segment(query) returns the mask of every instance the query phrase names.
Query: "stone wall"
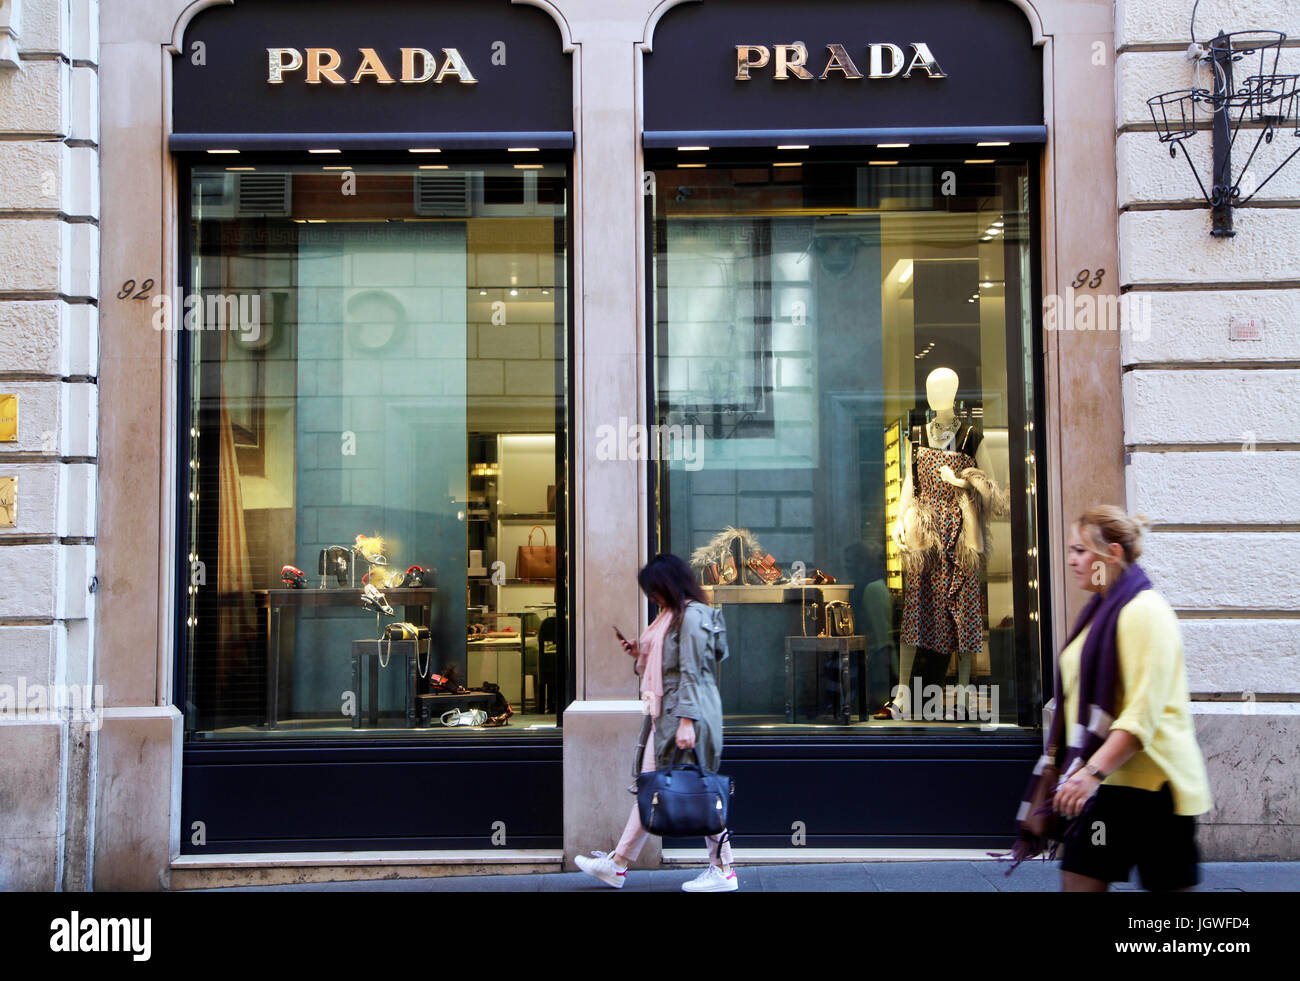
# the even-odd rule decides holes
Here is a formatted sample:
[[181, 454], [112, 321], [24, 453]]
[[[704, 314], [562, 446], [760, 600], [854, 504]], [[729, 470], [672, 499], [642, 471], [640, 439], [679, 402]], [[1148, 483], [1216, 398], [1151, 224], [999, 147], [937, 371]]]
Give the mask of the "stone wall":
[[0, 528], [0, 889], [87, 889], [91, 863], [87, 812], [94, 726], [46, 712], [62, 686], [92, 686], [96, 681], [91, 652], [96, 530], [99, 214], [98, 0], [5, 0], [0, 3], [0, 300], [0, 396], [17, 395], [17, 441], [0, 443], [0, 478], [17, 477], [15, 524]]
[[[1185, 158], [1172, 159], [1157, 139], [1145, 99], [1165, 91], [1212, 85], [1210, 70], [1189, 60], [1191, 0], [1117, 0], [1117, 153], [1121, 285], [1139, 305], [1149, 303], [1150, 324], [1131, 322], [1121, 336], [1128, 506], [1154, 521], [1142, 563], [1181, 616], [1189, 680], [1216, 806], [1202, 821], [1205, 858], [1300, 858], [1300, 804], [1295, 793], [1295, 695], [1300, 690], [1300, 589], [1293, 571], [1300, 558], [1300, 428], [1295, 405], [1300, 372], [1300, 220], [1300, 167], [1293, 162], [1235, 214], [1236, 237], [1212, 238], [1210, 214]], [[1288, 0], [1202, 0], [1197, 12], [1196, 40], [1203, 43], [1218, 32], [1265, 28], [1300, 36], [1300, 8]], [[1243, 180], [1243, 197], [1297, 146], [1293, 124], [1262, 148]], [[1207, 187], [1211, 181], [1211, 145], [1207, 132], [1188, 141], [1186, 149]], [[1259, 131], [1243, 129], [1234, 151], [1234, 167], [1243, 166]], [[1300, 72], [1300, 51], [1288, 48], [1277, 71]], [[1233, 340], [1233, 327], [1254, 321], [1259, 340]], [[1235, 81], [1252, 72], [1241, 65]]]

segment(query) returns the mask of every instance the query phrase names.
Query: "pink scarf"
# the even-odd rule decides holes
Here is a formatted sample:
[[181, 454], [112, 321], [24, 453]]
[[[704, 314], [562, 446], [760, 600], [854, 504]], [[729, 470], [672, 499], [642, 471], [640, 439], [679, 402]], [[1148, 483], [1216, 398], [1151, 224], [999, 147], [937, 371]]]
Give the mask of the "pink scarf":
[[663, 644], [673, 618], [672, 611], [664, 609], [637, 640], [638, 655], [635, 669], [640, 677], [640, 692], [643, 703], [643, 713], [657, 719], [663, 692], [662, 667]]

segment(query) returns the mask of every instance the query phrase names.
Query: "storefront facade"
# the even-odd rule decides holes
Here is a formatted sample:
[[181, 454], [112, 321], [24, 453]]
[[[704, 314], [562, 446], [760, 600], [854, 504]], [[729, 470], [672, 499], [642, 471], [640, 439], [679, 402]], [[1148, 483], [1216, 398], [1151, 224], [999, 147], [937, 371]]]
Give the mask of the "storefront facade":
[[[1009, 843], [1015, 801], [1039, 748], [1053, 652], [1082, 601], [1065, 588], [1062, 534], [1087, 503], [1127, 499], [1121, 335], [1045, 325], [1045, 296], [1120, 293], [1114, 100], [1116, 31], [1111, 5], [1019, 0], [787, 4], [733, 0], [315, 3], [280, 0], [153, 0], [126, 13], [105, 2], [98, 69], [102, 184], [98, 498], [93, 660], [106, 694], [86, 833], [96, 888], [182, 888], [213, 882], [555, 868], [618, 837], [639, 706], [630, 665], [611, 637], [647, 623], [635, 571], [657, 550], [689, 557], [727, 621], [732, 656], [721, 676], [738, 848], [784, 860], [998, 848]], [[444, 726], [444, 712], [497, 707], [443, 693], [436, 677], [499, 689], [516, 712], [505, 726]], [[962, 562], [907, 561], [929, 525], [916, 514], [945, 514]], [[642, 856], [649, 865], [682, 857], [671, 842]], [[957, 491], [941, 469], [955, 459], [969, 479]]]

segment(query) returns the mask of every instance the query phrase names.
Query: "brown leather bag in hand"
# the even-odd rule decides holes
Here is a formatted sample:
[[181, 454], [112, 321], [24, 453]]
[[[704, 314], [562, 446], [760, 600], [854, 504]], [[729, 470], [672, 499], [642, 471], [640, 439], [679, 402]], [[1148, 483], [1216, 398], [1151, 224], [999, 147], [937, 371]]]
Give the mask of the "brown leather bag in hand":
[[[521, 579], [556, 580], [556, 549], [549, 542], [546, 531], [541, 525], [535, 525], [530, 531], [527, 545], [518, 547], [516, 562], [516, 577]], [[543, 546], [533, 546], [533, 535], [538, 530], [543, 531]]]

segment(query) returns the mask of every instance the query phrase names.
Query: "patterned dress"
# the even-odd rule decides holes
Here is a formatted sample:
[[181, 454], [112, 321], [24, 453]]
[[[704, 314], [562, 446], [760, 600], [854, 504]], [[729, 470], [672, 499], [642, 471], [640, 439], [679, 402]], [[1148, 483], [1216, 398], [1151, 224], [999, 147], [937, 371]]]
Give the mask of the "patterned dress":
[[957, 549], [962, 530], [962, 515], [954, 487], [939, 476], [940, 469], [947, 464], [956, 474], [977, 464], [967, 453], [941, 451], [917, 444], [914, 451], [914, 494], [917, 506], [930, 513], [940, 546], [925, 550], [921, 569], [906, 576], [901, 642], [941, 653], [977, 652], [982, 649], [984, 603], [979, 572], [963, 570], [957, 560]]

